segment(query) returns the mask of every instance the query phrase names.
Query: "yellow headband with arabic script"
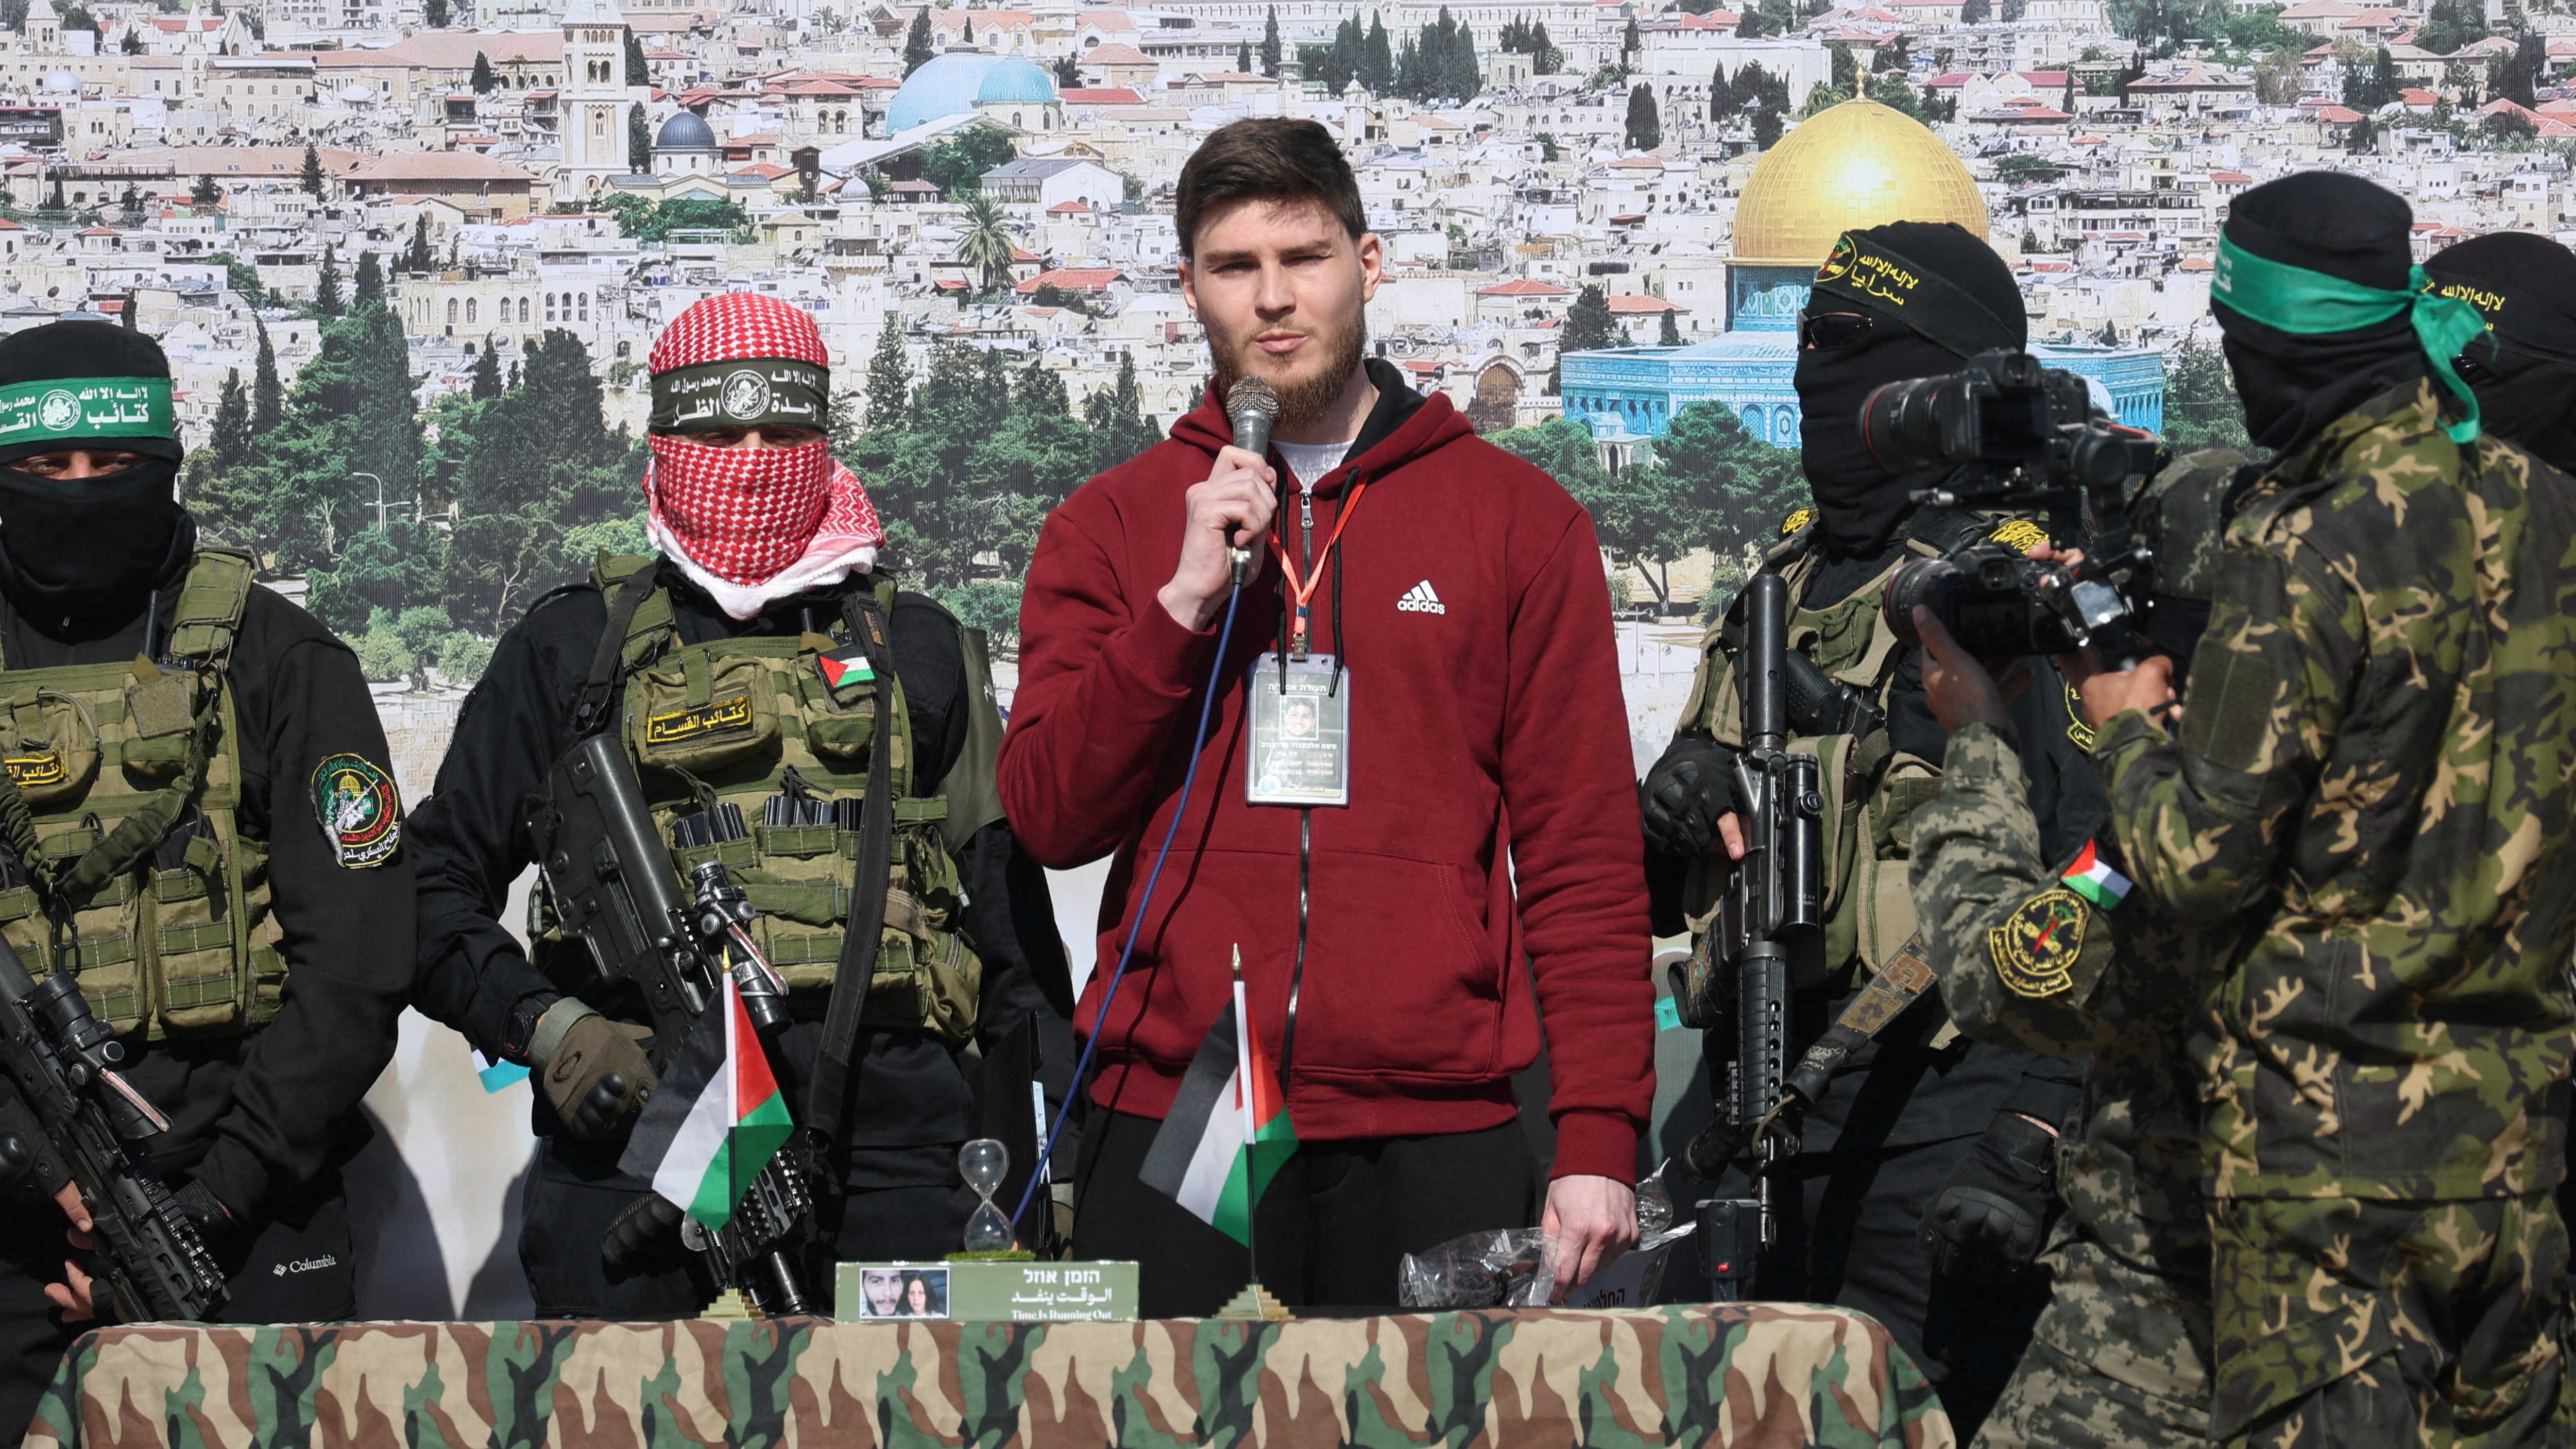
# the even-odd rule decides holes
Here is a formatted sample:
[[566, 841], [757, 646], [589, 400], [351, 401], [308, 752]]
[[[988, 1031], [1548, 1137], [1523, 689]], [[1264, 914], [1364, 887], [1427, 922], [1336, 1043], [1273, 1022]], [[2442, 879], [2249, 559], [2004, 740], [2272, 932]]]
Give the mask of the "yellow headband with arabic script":
[[1934, 271], [1920, 265], [1858, 231], [1843, 232], [1813, 281], [1812, 290], [1856, 302], [1882, 315], [1893, 316], [1926, 339], [1964, 358], [1993, 349], [2021, 350], [2024, 338], [1974, 297]]

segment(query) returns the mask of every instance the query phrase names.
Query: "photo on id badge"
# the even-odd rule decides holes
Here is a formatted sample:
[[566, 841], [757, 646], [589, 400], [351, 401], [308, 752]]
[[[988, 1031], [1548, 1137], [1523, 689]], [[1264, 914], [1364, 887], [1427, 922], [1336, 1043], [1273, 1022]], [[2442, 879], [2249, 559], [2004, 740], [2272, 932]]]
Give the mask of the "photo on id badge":
[[1249, 745], [1246, 780], [1248, 803], [1297, 806], [1347, 806], [1348, 800], [1350, 675], [1347, 669], [1336, 674], [1332, 656], [1317, 654], [1303, 660], [1282, 660], [1275, 651], [1261, 655], [1249, 677]]

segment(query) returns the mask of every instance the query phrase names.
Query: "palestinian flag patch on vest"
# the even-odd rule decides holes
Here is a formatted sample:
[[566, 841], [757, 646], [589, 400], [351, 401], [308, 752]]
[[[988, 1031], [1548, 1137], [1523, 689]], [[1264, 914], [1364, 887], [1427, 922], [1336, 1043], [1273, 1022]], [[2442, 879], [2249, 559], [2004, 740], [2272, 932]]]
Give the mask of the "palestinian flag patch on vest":
[[2106, 912], [2115, 909], [2132, 889], [2132, 883], [2102, 860], [2095, 842], [2089, 840], [2076, 860], [2061, 877], [2063, 884]]
[[312, 779], [314, 816], [343, 868], [373, 867], [390, 858], [400, 843], [401, 806], [396, 784], [384, 770], [356, 753], [327, 755], [317, 766]]
[[862, 647], [853, 645], [841, 649], [821, 654], [817, 658], [817, 669], [829, 689], [837, 690], [849, 684], [871, 682], [875, 675]]

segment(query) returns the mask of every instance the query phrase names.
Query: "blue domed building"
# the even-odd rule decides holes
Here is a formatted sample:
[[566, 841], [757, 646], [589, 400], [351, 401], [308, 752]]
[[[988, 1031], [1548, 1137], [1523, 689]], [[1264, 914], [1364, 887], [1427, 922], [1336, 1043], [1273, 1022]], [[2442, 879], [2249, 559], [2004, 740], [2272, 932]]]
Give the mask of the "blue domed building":
[[720, 145], [711, 125], [697, 113], [683, 109], [664, 122], [653, 143], [653, 166], [656, 175], [716, 175], [722, 170]]
[[953, 116], [975, 112], [1021, 131], [1052, 131], [1061, 125], [1061, 103], [1053, 80], [1046, 70], [1024, 56], [989, 54], [961, 45], [931, 59], [905, 79], [890, 106], [886, 125], [892, 135]]

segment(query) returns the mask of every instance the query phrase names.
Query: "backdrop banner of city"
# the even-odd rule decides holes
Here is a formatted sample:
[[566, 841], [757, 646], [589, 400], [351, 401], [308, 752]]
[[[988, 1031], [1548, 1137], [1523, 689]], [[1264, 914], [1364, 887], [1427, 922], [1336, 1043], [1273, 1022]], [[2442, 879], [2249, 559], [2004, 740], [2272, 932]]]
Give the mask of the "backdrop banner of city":
[[[95, 316], [160, 337], [176, 370], [187, 507], [354, 646], [386, 718], [404, 791], [425, 793], [459, 702], [526, 607], [611, 552], [644, 553], [646, 358], [660, 328], [709, 294], [755, 290], [809, 311], [833, 354], [832, 448], [864, 478], [889, 531], [888, 566], [992, 637], [1007, 692], [1022, 583], [1043, 520], [1088, 477], [1149, 447], [1206, 387], [1207, 348], [1178, 290], [1172, 186], [1196, 144], [1241, 116], [1308, 116], [1343, 142], [1388, 266], [1368, 315], [1371, 350], [1566, 485], [1600, 530], [1640, 769], [1670, 735], [1704, 626], [1808, 497], [1797, 463], [1796, 311], [1839, 232], [1898, 219], [1957, 222], [2014, 264], [2040, 358], [2086, 377], [2101, 408], [2184, 449], [2245, 440], [2207, 309], [2217, 233], [2229, 199], [2264, 178], [2322, 165], [2360, 172], [2411, 199], [2421, 254], [2484, 229], [2570, 234], [2576, 20], [2555, 0], [2437, 0], [2422, 9], [2333, 0], [1902, 0], [1882, 6], [1487, 0], [1374, 5], [1216, 0], [945, 9], [785, 0], [726, 10], [675, 0], [252, 0], [0, 0], [0, 331]], [[508, 1183], [527, 1159], [524, 1085], [486, 1094], [459, 1039], [414, 1018], [374, 1106], [387, 1131], [357, 1178], [392, 1203], [362, 1308], [379, 1317], [505, 1316], [520, 1304]], [[1098, 885], [1066, 880], [1057, 903], [1081, 962]]]

